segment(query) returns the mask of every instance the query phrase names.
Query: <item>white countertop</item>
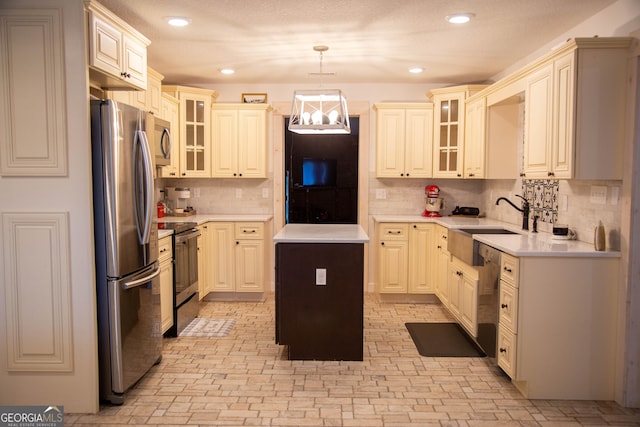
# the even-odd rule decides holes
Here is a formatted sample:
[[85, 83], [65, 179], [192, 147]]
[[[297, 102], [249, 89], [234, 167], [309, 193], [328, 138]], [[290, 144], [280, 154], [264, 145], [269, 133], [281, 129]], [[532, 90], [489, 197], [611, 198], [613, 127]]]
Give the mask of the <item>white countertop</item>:
[[265, 222], [270, 220], [273, 216], [269, 214], [255, 214], [251, 215], [243, 214], [198, 214], [190, 216], [168, 216], [158, 219], [158, 222], [195, 222], [199, 225], [209, 222]]
[[377, 222], [423, 222], [436, 223], [449, 228], [457, 228], [470, 227], [477, 228], [500, 227], [513, 231], [519, 234], [474, 234], [474, 239], [514, 256], [547, 257], [584, 257], [615, 258], [620, 257], [620, 251], [596, 251], [591, 243], [574, 240], [555, 240], [552, 234], [541, 232], [536, 233], [522, 230], [517, 226], [488, 218], [444, 217], [429, 218], [416, 215], [376, 215], [372, 218]]
[[360, 225], [354, 224], [287, 224], [274, 236], [273, 241], [277, 243], [365, 243], [369, 242], [369, 238]]
[[158, 232], [158, 237], [159, 239], [162, 238], [169, 236], [170, 236], [173, 234], [173, 230], [169, 229], [159, 229]]

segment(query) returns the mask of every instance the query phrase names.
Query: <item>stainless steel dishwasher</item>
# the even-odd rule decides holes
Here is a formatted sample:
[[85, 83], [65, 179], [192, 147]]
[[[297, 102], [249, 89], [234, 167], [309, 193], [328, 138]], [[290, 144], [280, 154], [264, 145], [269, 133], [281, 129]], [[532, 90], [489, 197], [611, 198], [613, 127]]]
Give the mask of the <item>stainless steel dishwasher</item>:
[[478, 243], [473, 263], [479, 267], [478, 303], [477, 321], [478, 319], [478, 332], [477, 341], [488, 357], [492, 358], [496, 358], [497, 340], [497, 333], [499, 310], [499, 290], [500, 272], [501, 252], [493, 247], [482, 243]]

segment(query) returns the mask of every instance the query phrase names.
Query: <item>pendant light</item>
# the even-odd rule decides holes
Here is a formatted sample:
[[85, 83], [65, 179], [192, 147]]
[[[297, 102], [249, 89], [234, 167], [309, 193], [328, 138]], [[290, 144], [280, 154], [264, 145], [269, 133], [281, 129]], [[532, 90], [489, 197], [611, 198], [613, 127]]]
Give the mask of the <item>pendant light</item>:
[[[294, 91], [293, 101], [288, 129], [292, 132], [300, 134], [350, 134], [350, 126], [346, 99], [338, 89], [319, 89], [317, 90], [298, 90]], [[323, 53], [328, 50], [328, 46], [314, 46], [313, 50], [320, 53], [320, 73], [310, 73], [318, 76], [333, 75], [333, 73], [324, 73], [322, 67]]]

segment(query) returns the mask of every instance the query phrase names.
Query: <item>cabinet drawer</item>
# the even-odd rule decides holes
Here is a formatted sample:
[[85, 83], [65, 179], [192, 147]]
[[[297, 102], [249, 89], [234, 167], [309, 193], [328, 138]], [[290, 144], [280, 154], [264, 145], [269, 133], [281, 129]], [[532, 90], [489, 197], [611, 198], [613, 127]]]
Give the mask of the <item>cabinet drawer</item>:
[[515, 367], [516, 359], [516, 337], [518, 336], [505, 328], [500, 327], [498, 334], [498, 344], [497, 363], [510, 378], [514, 378], [516, 366]]
[[381, 241], [388, 240], [408, 240], [408, 224], [404, 223], [380, 223], [379, 237]]
[[511, 284], [516, 287], [518, 287], [519, 267], [519, 263], [518, 258], [502, 253], [501, 258], [501, 274], [500, 278], [504, 281]]
[[172, 238], [173, 237], [170, 236], [159, 239], [159, 254], [158, 258], [159, 262], [173, 258], [172, 249]]
[[445, 252], [448, 251], [448, 229], [442, 226], [438, 225], [437, 224], [435, 238], [438, 243], [436, 244], [441, 247], [438, 249], [441, 249], [445, 251]]
[[264, 239], [264, 224], [260, 222], [241, 222], [239, 223], [235, 223], [235, 239]]
[[518, 289], [506, 282], [502, 280], [500, 281], [499, 310], [499, 323], [501, 328], [504, 327], [508, 328], [512, 332], [517, 333], [518, 294]]

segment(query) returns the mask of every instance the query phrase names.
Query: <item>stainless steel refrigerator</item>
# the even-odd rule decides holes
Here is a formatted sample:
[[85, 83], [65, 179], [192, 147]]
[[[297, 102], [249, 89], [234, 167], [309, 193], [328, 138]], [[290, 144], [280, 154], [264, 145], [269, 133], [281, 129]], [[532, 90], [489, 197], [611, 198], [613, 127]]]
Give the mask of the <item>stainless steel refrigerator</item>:
[[116, 404], [123, 404], [125, 392], [141, 378], [161, 359], [162, 340], [160, 310], [157, 224], [155, 220], [155, 207], [152, 157], [145, 131], [145, 113], [133, 107], [110, 100], [91, 100], [91, 129], [97, 298], [100, 383], [100, 398]]

